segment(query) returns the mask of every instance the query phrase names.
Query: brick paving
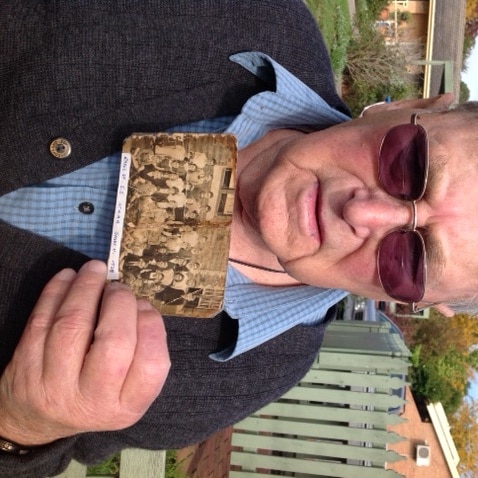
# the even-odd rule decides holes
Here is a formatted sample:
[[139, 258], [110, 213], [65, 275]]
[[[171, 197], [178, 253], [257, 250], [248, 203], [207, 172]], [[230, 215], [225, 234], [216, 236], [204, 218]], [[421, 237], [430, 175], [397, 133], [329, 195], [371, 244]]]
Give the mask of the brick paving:
[[231, 449], [232, 426], [221, 430], [201, 443], [177, 451], [177, 459], [181, 466], [181, 470], [187, 478], [228, 478]]

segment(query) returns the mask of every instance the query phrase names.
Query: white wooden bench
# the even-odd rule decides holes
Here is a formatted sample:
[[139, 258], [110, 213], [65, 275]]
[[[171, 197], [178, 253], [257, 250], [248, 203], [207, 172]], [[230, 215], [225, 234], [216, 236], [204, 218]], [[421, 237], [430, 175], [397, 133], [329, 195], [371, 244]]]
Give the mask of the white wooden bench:
[[[119, 478], [165, 478], [165, 473], [166, 451], [155, 451], [136, 449], [126, 449], [121, 452], [120, 471]], [[73, 460], [66, 470], [53, 478], [86, 478], [87, 467]], [[87, 477], [90, 478], [109, 478], [103, 474], [101, 477]]]

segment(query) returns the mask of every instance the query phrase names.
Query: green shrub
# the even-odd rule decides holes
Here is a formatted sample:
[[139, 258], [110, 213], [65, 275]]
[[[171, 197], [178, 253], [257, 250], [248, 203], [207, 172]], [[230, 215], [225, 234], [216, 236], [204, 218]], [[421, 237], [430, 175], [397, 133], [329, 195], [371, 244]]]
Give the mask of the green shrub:
[[357, 10], [367, 10], [369, 14], [373, 19], [377, 18], [382, 10], [386, 8], [389, 3], [389, 0], [357, 0]]
[[350, 27], [349, 18], [345, 16], [342, 9], [336, 4], [335, 11], [335, 17], [334, 17], [336, 28], [336, 33], [330, 46], [330, 56], [332, 68], [336, 75], [340, 75], [343, 71], [346, 65], [347, 51], [350, 39]]
[[120, 458], [120, 453], [116, 453], [104, 462], [98, 465], [88, 467], [87, 472], [87, 476], [94, 476], [111, 475], [116, 477], [119, 476]]
[[407, 68], [411, 59], [406, 56], [399, 46], [386, 44], [383, 36], [375, 27], [377, 3], [372, 10], [363, 0], [357, 4], [362, 6], [357, 11], [355, 19], [355, 27], [348, 47], [346, 65], [344, 72], [344, 99], [352, 111], [353, 116], [357, 116], [365, 106], [379, 101], [383, 101], [389, 96], [394, 100], [416, 96], [420, 93], [415, 85], [414, 79], [408, 72]]
[[305, 2], [318, 24], [331, 59], [332, 69], [336, 76], [340, 76], [345, 66], [346, 58], [346, 53], [351, 33], [351, 22], [349, 13], [347, 0], [305, 0]]

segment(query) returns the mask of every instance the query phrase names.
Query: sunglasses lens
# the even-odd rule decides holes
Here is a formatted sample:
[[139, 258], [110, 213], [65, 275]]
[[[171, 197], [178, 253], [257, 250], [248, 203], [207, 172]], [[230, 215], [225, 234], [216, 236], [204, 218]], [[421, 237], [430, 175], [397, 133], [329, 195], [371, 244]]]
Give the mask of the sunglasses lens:
[[379, 155], [378, 169], [379, 179], [386, 192], [396, 198], [407, 200], [417, 200], [423, 195], [425, 187], [428, 168], [428, 145], [426, 132], [422, 126], [417, 124], [404, 124], [393, 127], [388, 131], [383, 139]]
[[425, 291], [426, 272], [425, 269], [425, 248], [423, 240], [420, 234], [415, 231], [396, 231], [389, 234], [382, 240], [378, 254], [378, 271], [381, 283], [387, 294], [398, 301], [409, 302], [419, 302], [423, 298]]

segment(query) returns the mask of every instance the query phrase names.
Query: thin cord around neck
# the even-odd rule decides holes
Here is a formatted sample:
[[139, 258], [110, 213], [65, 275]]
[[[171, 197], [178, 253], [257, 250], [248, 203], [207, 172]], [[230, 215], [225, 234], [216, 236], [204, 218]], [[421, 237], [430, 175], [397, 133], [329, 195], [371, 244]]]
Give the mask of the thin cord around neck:
[[231, 258], [229, 258], [229, 261], [235, 263], [248, 267], [249, 267], [265, 271], [275, 273], [281, 273], [285, 274], [287, 272], [283, 270], [274, 269], [266, 267], [253, 264], [239, 260]]

